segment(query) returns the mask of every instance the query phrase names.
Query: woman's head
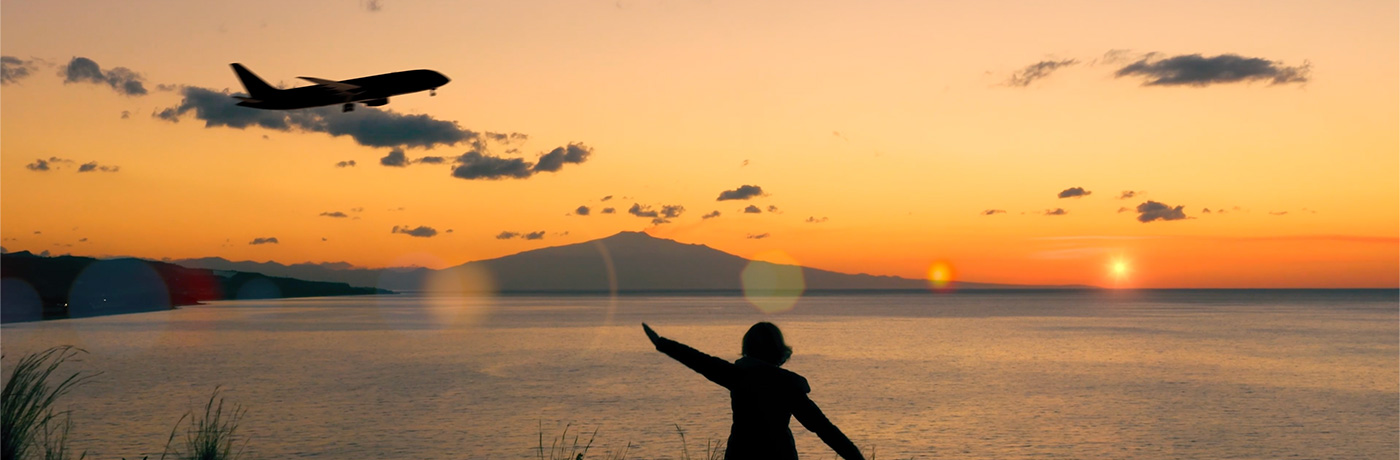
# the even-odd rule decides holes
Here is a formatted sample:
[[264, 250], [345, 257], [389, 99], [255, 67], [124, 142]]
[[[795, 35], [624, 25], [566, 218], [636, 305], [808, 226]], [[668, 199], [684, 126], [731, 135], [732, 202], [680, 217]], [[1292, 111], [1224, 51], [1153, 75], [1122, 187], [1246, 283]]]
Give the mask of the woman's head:
[[779, 366], [786, 362], [792, 353], [792, 349], [785, 344], [781, 331], [776, 325], [768, 322], [758, 322], [750, 328], [743, 338], [741, 354], [746, 357], [754, 358]]

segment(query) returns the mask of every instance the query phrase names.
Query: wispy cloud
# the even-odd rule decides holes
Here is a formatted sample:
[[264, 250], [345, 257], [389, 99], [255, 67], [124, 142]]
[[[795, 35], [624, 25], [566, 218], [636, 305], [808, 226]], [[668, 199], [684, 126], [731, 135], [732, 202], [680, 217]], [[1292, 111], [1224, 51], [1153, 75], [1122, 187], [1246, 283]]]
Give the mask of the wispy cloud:
[[1025, 87], [1036, 81], [1047, 77], [1060, 68], [1072, 66], [1079, 62], [1074, 59], [1067, 59], [1063, 60], [1048, 60], [1042, 61], [1029, 65], [1022, 69], [1013, 73], [1005, 83], [1007, 86], [1018, 87]]
[[14, 83], [32, 74], [37, 68], [34, 60], [25, 60], [12, 56], [0, 56], [0, 84], [9, 84]]
[[412, 228], [408, 226], [394, 226], [390, 232], [394, 234], [405, 234], [414, 237], [418, 237], [427, 238], [436, 236], [439, 231], [427, 226], [420, 226]]
[[1158, 202], [1150, 200], [1139, 205], [1136, 209], [1139, 214], [1137, 220], [1143, 223], [1146, 223], [1158, 220], [1168, 221], [1186, 219], [1187, 217], [1184, 212], [1184, 206], [1178, 206], [1174, 207]]
[[1058, 198], [1076, 198], [1090, 195], [1092, 192], [1080, 187], [1070, 187], [1058, 193]]
[[121, 168], [117, 166], [100, 165], [96, 162], [88, 162], [79, 166], [78, 171], [79, 173], [88, 172], [118, 172]]
[[720, 193], [716, 201], [737, 200], [745, 200], [754, 197], [763, 195], [764, 192], [760, 186], [752, 185], [743, 185], [733, 190], [727, 190]]
[[75, 57], [63, 68], [64, 83], [71, 83], [85, 82], [108, 85], [120, 94], [128, 96], [140, 96], [148, 93], [139, 74], [124, 67], [115, 67], [104, 72], [96, 62], [84, 57]]
[[255, 238], [247, 244], [252, 245], [275, 244], [279, 244], [278, 238], [274, 237], [262, 237], [258, 238]]
[[1207, 57], [1200, 54], [1179, 55], [1160, 59], [1154, 54], [1120, 68], [1116, 73], [1116, 77], [1142, 77], [1144, 86], [1193, 86], [1202, 87], [1215, 84], [1255, 81], [1268, 81], [1271, 86], [1293, 83], [1306, 83], [1309, 79], [1310, 63], [1306, 62], [1299, 66], [1288, 66], [1276, 61], [1230, 54]]

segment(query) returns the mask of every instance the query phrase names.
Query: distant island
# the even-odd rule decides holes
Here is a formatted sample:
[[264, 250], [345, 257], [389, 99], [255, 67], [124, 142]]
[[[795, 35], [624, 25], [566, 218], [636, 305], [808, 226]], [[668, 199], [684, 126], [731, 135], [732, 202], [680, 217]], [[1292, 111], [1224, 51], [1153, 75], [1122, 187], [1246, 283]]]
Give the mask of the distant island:
[[[808, 292], [835, 291], [909, 291], [930, 289], [929, 280], [862, 274], [847, 274], [813, 268], [754, 261], [698, 244], [688, 244], [652, 236], [642, 232], [621, 232], [605, 238], [579, 243], [538, 249], [493, 259], [477, 261], [439, 270], [418, 267], [373, 269], [357, 268], [343, 262], [287, 265], [271, 262], [234, 262], [219, 258], [185, 259], [171, 262], [188, 267], [221, 270], [235, 270], [311, 280], [330, 281], [402, 291], [429, 291], [455, 287], [466, 290], [489, 290], [496, 293], [569, 293], [660, 293], [675, 292], [708, 293], [741, 292], [744, 288], [743, 279], [747, 268], [751, 277], [782, 277], [779, 288], [796, 288]], [[1096, 289], [1085, 285], [1017, 285], [953, 281], [942, 287], [949, 290], [1063, 289]]]
[[384, 289], [352, 286], [344, 282], [311, 281], [239, 271], [190, 268], [170, 263], [128, 258], [106, 260], [71, 256], [46, 257], [23, 251], [0, 255], [0, 290], [5, 299], [0, 304], [0, 322], [12, 322], [96, 316], [168, 309], [216, 300], [356, 295], [394, 293]]

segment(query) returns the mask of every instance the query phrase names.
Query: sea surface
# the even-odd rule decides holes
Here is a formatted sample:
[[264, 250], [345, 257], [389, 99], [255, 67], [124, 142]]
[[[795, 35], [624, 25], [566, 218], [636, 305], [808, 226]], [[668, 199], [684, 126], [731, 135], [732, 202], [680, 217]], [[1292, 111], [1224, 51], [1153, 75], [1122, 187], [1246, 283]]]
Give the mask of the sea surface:
[[[805, 296], [785, 302], [732, 296], [479, 297], [447, 295], [404, 295], [219, 302], [167, 311], [34, 323], [4, 324], [0, 330], [5, 375], [19, 356], [65, 343], [88, 351], [61, 369], [101, 374], [60, 401], [59, 408], [72, 411], [71, 447], [88, 450], [88, 459], [158, 457], [183, 413], [203, 405], [217, 386], [229, 404], [247, 409], [237, 429], [246, 458], [532, 459], [568, 429], [566, 443], [582, 432], [581, 445], [597, 430], [588, 459], [630, 445], [627, 458], [701, 458], [707, 442], [727, 437], [730, 411], [727, 392], [654, 350], [639, 327], [644, 320], [661, 334], [726, 359], [737, 359], [742, 334], [757, 320], [781, 326], [796, 353], [785, 367], [808, 378], [812, 398], [851, 439], [877, 458], [1085, 459], [1276, 458], [1395, 459], [1400, 453], [1400, 301], [1395, 290], [1281, 291], [1172, 291], [983, 292]], [[834, 459], [833, 452], [794, 421], [793, 428], [803, 459]]]

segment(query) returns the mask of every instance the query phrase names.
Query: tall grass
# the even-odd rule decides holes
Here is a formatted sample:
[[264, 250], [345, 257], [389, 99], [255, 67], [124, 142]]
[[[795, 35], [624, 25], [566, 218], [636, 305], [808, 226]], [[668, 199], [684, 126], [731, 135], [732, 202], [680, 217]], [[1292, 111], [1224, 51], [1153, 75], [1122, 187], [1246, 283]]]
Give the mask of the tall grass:
[[[595, 429], [580, 450], [580, 437], [578, 431], [574, 435], [572, 441], [568, 441], [571, 424], [567, 424], [558, 438], [553, 440], [547, 457], [545, 454], [543, 429], [541, 421], [539, 431], [539, 445], [537, 451], [539, 460], [584, 460], [595, 440], [599, 430]], [[603, 457], [606, 460], [624, 460], [632, 445], [629, 441], [624, 448], [607, 452]]]
[[68, 411], [55, 412], [54, 405], [59, 398], [99, 374], [84, 375], [80, 372], [76, 372], [59, 381], [56, 385], [49, 386], [49, 379], [66, 360], [86, 351], [72, 346], [57, 346], [44, 351], [26, 355], [15, 364], [9, 378], [0, 392], [0, 460], [17, 460], [30, 458], [32, 454], [40, 453], [45, 460], [65, 460], [71, 456], [67, 444], [71, 421]]
[[[725, 456], [725, 452], [723, 448], [723, 441], [715, 440], [711, 441], [707, 437], [703, 460], [724, 460]], [[688, 450], [688, 444], [685, 438], [685, 432], [678, 424], [674, 424], [675, 428], [681, 439], [683, 460], [691, 460]]]
[[[236, 434], [240, 421], [247, 411], [239, 405], [233, 405], [230, 412], [224, 413], [225, 399], [219, 396], [220, 388], [216, 386], [200, 417], [196, 418], [191, 410], [182, 416], [173, 429], [160, 458], [164, 459], [169, 455], [173, 455], [176, 460], [234, 460], [241, 456], [247, 442], [235, 452]], [[188, 419], [182, 444], [172, 450], [171, 445], [174, 441], [181, 426]]]

